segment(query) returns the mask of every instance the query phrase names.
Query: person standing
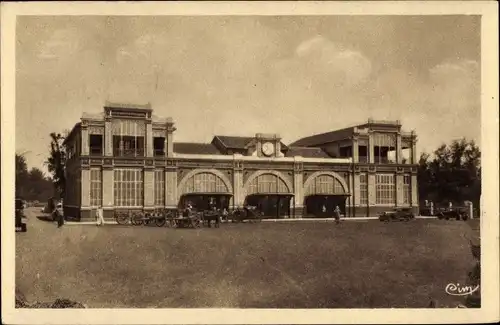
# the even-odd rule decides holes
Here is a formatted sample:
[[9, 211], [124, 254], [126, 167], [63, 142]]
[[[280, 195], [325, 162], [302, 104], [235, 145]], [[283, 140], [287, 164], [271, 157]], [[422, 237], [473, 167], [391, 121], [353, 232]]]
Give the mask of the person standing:
[[103, 226], [105, 222], [103, 215], [103, 210], [101, 206], [98, 206], [97, 210], [96, 211], [96, 222], [97, 226]]
[[335, 207], [334, 214], [336, 224], [339, 224], [340, 222], [340, 216], [341, 212], [339, 207], [338, 205]]
[[56, 207], [53, 213], [55, 213], [58, 225], [58, 228], [62, 227], [64, 224], [64, 216], [63, 211], [61, 211]]

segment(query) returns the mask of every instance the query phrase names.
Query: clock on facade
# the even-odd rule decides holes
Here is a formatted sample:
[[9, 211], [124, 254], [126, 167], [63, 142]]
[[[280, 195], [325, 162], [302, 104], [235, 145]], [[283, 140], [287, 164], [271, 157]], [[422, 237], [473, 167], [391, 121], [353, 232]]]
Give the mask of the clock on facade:
[[270, 142], [266, 142], [262, 144], [262, 150], [263, 154], [267, 156], [271, 156], [274, 152], [275, 148], [274, 149], [274, 144]]

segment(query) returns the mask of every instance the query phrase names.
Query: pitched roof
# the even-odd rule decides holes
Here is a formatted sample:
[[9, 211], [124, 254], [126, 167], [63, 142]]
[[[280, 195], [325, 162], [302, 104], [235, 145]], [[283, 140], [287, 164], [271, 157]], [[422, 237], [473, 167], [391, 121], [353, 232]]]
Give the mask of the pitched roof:
[[223, 136], [218, 135], [214, 136], [217, 137], [226, 148], [237, 149], [244, 149], [246, 145], [254, 139], [254, 137], [231, 136]]
[[352, 134], [354, 127], [351, 127], [342, 129], [314, 135], [302, 138], [289, 145], [292, 146], [310, 146], [328, 143], [338, 140], [341, 138], [349, 137]]
[[314, 147], [291, 147], [287, 148], [289, 149], [285, 156], [289, 157], [300, 156], [308, 158], [331, 158], [327, 153], [320, 148]]
[[213, 145], [209, 143], [201, 143], [181, 142], [177, 142], [173, 144], [173, 148], [175, 153], [186, 154], [200, 154], [211, 155], [220, 154], [219, 150]]

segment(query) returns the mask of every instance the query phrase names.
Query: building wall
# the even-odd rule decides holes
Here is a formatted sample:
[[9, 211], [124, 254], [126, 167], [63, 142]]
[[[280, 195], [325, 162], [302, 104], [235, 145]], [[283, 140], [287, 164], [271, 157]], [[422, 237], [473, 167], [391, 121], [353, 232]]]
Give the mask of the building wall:
[[[136, 160], [110, 159], [106, 162], [101, 159], [83, 159], [78, 173], [81, 177], [79, 201], [76, 209], [68, 207], [68, 211], [73, 215], [92, 220], [92, 211], [98, 207], [91, 202], [100, 202], [95, 200], [95, 181], [91, 180], [97, 169], [101, 172], [102, 206], [106, 218], [112, 218], [115, 210], [127, 209], [150, 210], [161, 207], [176, 208], [181, 195], [186, 189], [187, 183], [192, 182], [197, 177], [204, 178], [207, 173], [214, 176], [209, 179], [224, 185], [222, 191], [227, 191], [233, 195], [230, 206], [234, 208], [243, 206], [247, 194], [255, 190], [255, 180], [270, 174], [276, 178], [284, 190], [294, 194], [293, 208], [295, 217], [301, 217], [304, 209], [304, 202], [312, 183], [322, 177], [325, 188], [340, 189], [351, 196], [346, 200], [346, 217], [376, 217], [379, 212], [398, 206], [418, 208], [418, 202], [416, 178], [416, 168], [411, 167], [358, 165], [336, 164], [322, 164], [305, 162], [299, 157], [280, 162], [242, 161], [225, 158], [225, 160], [174, 159]], [[138, 186], [142, 188], [142, 203], [134, 206], [117, 206], [115, 184], [115, 171], [133, 169], [140, 171], [142, 178]], [[392, 175], [395, 183], [388, 189], [379, 183], [377, 175]], [[156, 184], [154, 175], [159, 172], [164, 173], [162, 192]], [[405, 184], [409, 190], [408, 202], [403, 202], [404, 180], [405, 175], [411, 184]], [[160, 192], [164, 196], [162, 205], [158, 205], [154, 195]], [[382, 203], [379, 197], [388, 191], [394, 194]], [[326, 179], [330, 179], [338, 185], [328, 185]], [[215, 187], [209, 191], [219, 191]]]
[[[398, 130], [370, 130], [366, 132], [355, 129], [345, 130], [338, 142], [326, 146], [327, 151], [338, 154], [339, 144], [353, 145], [353, 160], [348, 162], [344, 160], [296, 157], [280, 158], [247, 157], [239, 155], [178, 155], [173, 152], [173, 133], [175, 129], [172, 122], [158, 123], [152, 122], [150, 115], [144, 119], [145, 155], [140, 158], [126, 158], [114, 157], [112, 148], [113, 118], [108, 114], [100, 122], [82, 123], [80, 132], [74, 136], [81, 144], [80, 151], [81, 157], [75, 157], [68, 166], [68, 187], [70, 191], [64, 212], [77, 218], [92, 219], [94, 210], [99, 206], [103, 207], [105, 218], [112, 218], [116, 210], [126, 209], [147, 210], [163, 207], [176, 209], [180, 198], [187, 186], [198, 178], [202, 181], [213, 182], [215, 191], [229, 191], [232, 195], [230, 205], [234, 208], [244, 205], [246, 195], [264, 185], [274, 181], [276, 189], [294, 194], [293, 207], [295, 217], [303, 216], [305, 198], [316, 179], [322, 178], [319, 192], [329, 191], [350, 194], [346, 202], [346, 217], [368, 216], [376, 217], [379, 212], [398, 206], [418, 208], [415, 148], [416, 138], [414, 134], [403, 134]], [[374, 138], [378, 132], [395, 132], [395, 145], [399, 153], [403, 142], [411, 144], [413, 164], [374, 164], [373, 152]], [[89, 157], [89, 135], [96, 132], [103, 135], [103, 157]], [[153, 157], [152, 138], [155, 134], [165, 136], [165, 157]], [[358, 144], [367, 142], [368, 146], [369, 162], [358, 162]], [[121, 171], [136, 169], [135, 173], [125, 176]], [[381, 184], [381, 179], [394, 181], [389, 184]], [[129, 203], [124, 204], [122, 198], [125, 194]]]

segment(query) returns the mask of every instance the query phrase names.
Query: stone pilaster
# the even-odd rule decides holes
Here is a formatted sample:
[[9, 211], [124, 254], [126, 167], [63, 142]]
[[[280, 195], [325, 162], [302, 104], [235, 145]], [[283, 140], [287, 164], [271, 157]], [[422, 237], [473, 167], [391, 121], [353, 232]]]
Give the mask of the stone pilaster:
[[105, 156], [109, 157], [113, 156], [113, 140], [112, 123], [110, 119], [106, 119], [105, 121], [104, 140], [104, 152]]
[[152, 168], [145, 168], [144, 171], [144, 204], [144, 209], [153, 209], [154, 207], [154, 181], [155, 183], [154, 176], [154, 169]]
[[418, 153], [416, 147], [417, 141], [417, 137], [414, 131], [412, 131], [412, 135], [411, 142], [412, 146], [411, 151], [411, 163], [414, 164], [418, 164]]
[[90, 169], [87, 167], [85, 167], [81, 169], [81, 207], [84, 208], [89, 208], [90, 206]]
[[102, 191], [103, 195], [102, 199], [103, 209], [111, 209], [114, 205], [114, 171], [112, 166], [105, 166], [102, 170]]
[[369, 157], [368, 162], [370, 163], [374, 163], [375, 159], [374, 158], [374, 135], [372, 131], [369, 131], [368, 146], [368, 153]]
[[354, 206], [359, 206], [360, 204], [360, 194], [361, 196], [360, 189], [360, 174], [359, 172], [355, 172], [353, 176], [353, 181], [352, 192], [354, 197], [354, 201], [353, 199]]
[[354, 196], [353, 198], [354, 192], [354, 174], [355, 173], [351, 172], [348, 175], [348, 179], [346, 180], [348, 184], [349, 189], [348, 189], [350, 196], [347, 198], [346, 203], [346, 216], [348, 217], [352, 217], [354, 212]]
[[375, 205], [376, 203], [376, 174], [374, 173], [368, 173], [368, 205], [371, 206]]
[[295, 218], [301, 218], [303, 213], [304, 206], [304, 189], [303, 170], [303, 166], [302, 157], [298, 156], [294, 158], [294, 198], [293, 203], [294, 201], [294, 206]]
[[171, 161], [166, 162], [168, 166], [165, 170], [165, 204], [167, 208], [176, 208], [178, 204], [177, 191], [177, 182], [178, 184], [177, 175], [177, 167], [175, 166], [175, 162]]
[[403, 205], [404, 197], [404, 175], [399, 173], [397, 173], [396, 176], [396, 201], [396, 206], [401, 206]]
[[146, 139], [145, 144], [146, 142], [146, 157], [152, 157], [154, 156], [153, 135], [153, 130], [151, 121], [148, 121], [146, 124], [146, 136], [145, 134]]
[[173, 133], [174, 133], [176, 129], [173, 121], [170, 117], [167, 122], [166, 137], [166, 145], [165, 143], [166, 155], [168, 157], [173, 157], [174, 153], [173, 141], [174, 141]]
[[414, 207], [418, 207], [419, 205], [418, 192], [417, 175], [416, 173], [412, 173], [411, 178], [411, 206]]
[[89, 155], [89, 132], [87, 124], [83, 121], [82, 120], [81, 129], [81, 154], [82, 156], [86, 156]]
[[397, 164], [401, 164], [402, 162], [402, 141], [401, 134], [399, 131], [396, 136], [396, 162]]
[[235, 208], [242, 207], [244, 203], [245, 198], [243, 178], [243, 168], [244, 170], [243, 162], [239, 160], [239, 155], [233, 155], [233, 192], [234, 190], [232, 201], [233, 199], [233, 204]]
[[358, 163], [359, 161], [359, 147], [358, 138], [356, 135], [352, 140], [352, 158], [354, 163]]
[[279, 138], [275, 143], [275, 157], [280, 157], [282, 156], [281, 147], [281, 141]]

